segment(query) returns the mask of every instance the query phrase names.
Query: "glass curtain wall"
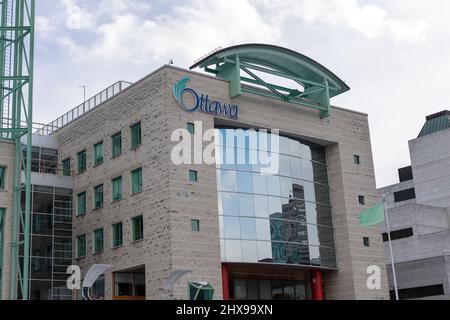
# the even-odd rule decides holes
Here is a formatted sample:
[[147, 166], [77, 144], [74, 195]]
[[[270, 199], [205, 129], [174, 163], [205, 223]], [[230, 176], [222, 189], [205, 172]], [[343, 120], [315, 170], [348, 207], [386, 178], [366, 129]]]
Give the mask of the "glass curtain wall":
[[[66, 273], [67, 269], [72, 263], [72, 190], [39, 186], [32, 186], [32, 209], [30, 256], [30, 298], [33, 300], [71, 300], [71, 293], [67, 287], [66, 281], [69, 275]], [[23, 245], [20, 250], [20, 254], [23, 259]], [[23, 234], [21, 229], [21, 241], [23, 238]], [[24, 203], [24, 194], [22, 194], [22, 200]]]
[[[32, 172], [37, 172], [47, 174], [59, 174], [61, 170], [58, 165], [58, 150], [52, 149], [43, 148], [34, 146], [32, 149], [31, 166]], [[26, 159], [26, 146], [23, 146], [24, 159]]]
[[[216, 130], [216, 141], [218, 145], [216, 149], [220, 232], [222, 262], [287, 264], [336, 268], [334, 234], [331, 216], [330, 196], [328, 183], [326, 157], [324, 147], [290, 138], [280, 136], [278, 144], [270, 133], [221, 128]], [[267, 166], [254, 159], [255, 150], [257, 155], [267, 154], [279, 158], [279, 167], [275, 174], [264, 174], [261, 169]], [[256, 135], [257, 144], [249, 138]], [[229, 154], [234, 155], [232, 160]], [[272, 147], [271, 140], [275, 143]]]

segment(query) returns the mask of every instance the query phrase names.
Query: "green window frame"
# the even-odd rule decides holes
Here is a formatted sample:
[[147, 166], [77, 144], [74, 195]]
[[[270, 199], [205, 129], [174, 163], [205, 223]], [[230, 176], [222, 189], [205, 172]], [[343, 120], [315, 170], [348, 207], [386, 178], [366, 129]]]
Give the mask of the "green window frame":
[[93, 251], [94, 254], [96, 254], [100, 253], [104, 251], [104, 229], [102, 228], [94, 231]]
[[83, 192], [77, 195], [77, 215], [80, 216], [86, 214], [86, 205], [87, 197], [86, 192]]
[[70, 158], [68, 158], [62, 161], [62, 172], [63, 176], [71, 176], [71, 162]]
[[83, 258], [86, 257], [87, 249], [86, 239], [86, 235], [81, 235], [77, 237], [76, 258], [77, 256], [78, 260], [79, 258]]
[[133, 238], [133, 242], [139, 241], [143, 239], [144, 237], [143, 219], [143, 215], [139, 215], [141, 216], [134, 217], [132, 220]]
[[118, 132], [111, 137], [112, 145], [112, 156], [113, 158], [119, 156], [122, 152], [122, 133], [120, 132]]
[[194, 170], [189, 170], [189, 180], [192, 182], [198, 182], [198, 172]]
[[117, 248], [123, 245], [123, 224], [121, 221], [120, 223], [116, 223], [112, 225], [112, 246], [113, 248]]
[[191, 222], [191, 228], [193, 232], [200, 232], [200, 220], [196, 219], [192, 219]]
[[103, 191], [104, 193], [104, 188], [103, 184], [94, 188], [94, 208], [97, 209], [103, 207], [104, 203], [104, 196]]
[[132, 194], [134, 194], [142, 192], [143, 188], [143, 173], [142, 168], [138, 168], [140, 169], [133, 170], [131, 173], [132, 187]]
[[187, 123], [187, 131], [191, 134], [195, 134], [195, 124], [193, 123]]
[[86, 172], [87, 165], [86, 160], [86, 150], [83, 150], [77, 154], [78, 166], [78, 174], [82, 174], [82, 173]]
[[365, 204], [365, 197], [361, 195], [360, 196], [359, 194], [358, 199], [359, 204], [364, 206]]
[[96, 166], [102, 164], [104, 161], [104, 144], [105, 143], [101, 142], [94, 145], [94, 166]]
[[0, 166], [0, 190], [4, 190], [5, 189], [6, 179], [6, 167], [4, 166]]
[[364, 247], [370, 247], [370, 238], [368, 237], [363, 237], [363, 243]]
[[353, 156], [354, 160], [354, 164], [356, 165], [360, 165], [361, 163], [360, 157], [359, 155], [355, 155]]
[[112, 180], [112, 198], [113, 202], [122, 200], [123, 195], [122, 192], [122, 178], [121, 176]]
[[135, 148], [142, 144], [142, 137], [141, 122], [139, 122], [135, 124], [131, 126], [130, 125], [131, 137], [131, 148]]

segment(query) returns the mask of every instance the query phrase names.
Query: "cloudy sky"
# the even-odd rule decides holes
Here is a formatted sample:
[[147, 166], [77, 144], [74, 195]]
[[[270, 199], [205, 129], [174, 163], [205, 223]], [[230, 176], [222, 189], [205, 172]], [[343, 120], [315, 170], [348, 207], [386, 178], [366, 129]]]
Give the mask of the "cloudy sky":
[[83, 93], [79, 86], [86, 85], [89, 97], [118, 80], [136, 81], [173, 58], [176, 65], [187, 68], [195, 60], [213, 49], [241, 43], [257, 42], [281, 45], [302, 53], [320, 62], [340, 76], [353, 90], [333, 100], [333, 104], [369, 113], [378, 187], [397, 182], [396, 169], [409, 164], [408, 141], [417, 136], [427, 115], [450, 107], [450, 21], [448, 15], [450, 11], [450, 0], [248, 0], [96, 0], [38, 0], [37, 5], [37, 24], [35, 106], [35, 122], [47, 123], [82, 102]]

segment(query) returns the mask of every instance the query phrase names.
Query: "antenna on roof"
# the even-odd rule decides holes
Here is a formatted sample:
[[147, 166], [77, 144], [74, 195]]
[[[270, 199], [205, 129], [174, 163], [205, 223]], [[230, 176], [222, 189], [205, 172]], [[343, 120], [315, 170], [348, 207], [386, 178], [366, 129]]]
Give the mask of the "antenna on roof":
[[172, 58], [169, 62], [169, 65], [173, 65], [174, 64], [174, 60]]

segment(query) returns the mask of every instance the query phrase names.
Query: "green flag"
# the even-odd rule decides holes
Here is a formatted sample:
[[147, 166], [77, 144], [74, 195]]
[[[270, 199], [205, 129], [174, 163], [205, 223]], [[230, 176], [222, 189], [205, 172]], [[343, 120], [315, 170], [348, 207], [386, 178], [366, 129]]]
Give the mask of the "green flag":
[[384, 207], [384, 202], [382, 202], [371, 208], [366, 210], [362, 212], [359, 216], [360, 224], [365, 227], [370, 227], [381, 223], [384, 222], [385, 218]]

